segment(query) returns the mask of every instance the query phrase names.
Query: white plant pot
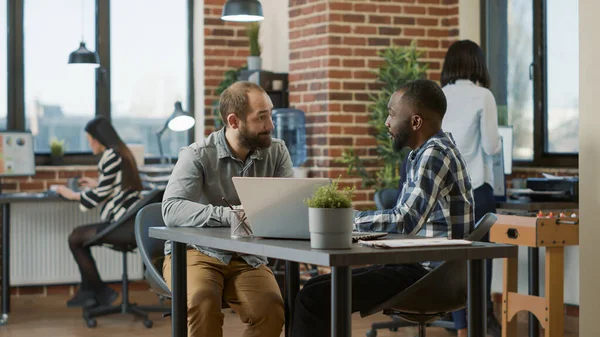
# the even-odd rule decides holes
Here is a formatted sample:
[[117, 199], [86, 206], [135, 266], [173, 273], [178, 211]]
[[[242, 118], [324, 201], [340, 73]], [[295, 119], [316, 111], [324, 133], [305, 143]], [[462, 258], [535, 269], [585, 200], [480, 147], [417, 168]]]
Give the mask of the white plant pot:
[[260, 70], [262, 65], [262, 60], [260, 56], [248, 56], [247, 59], [248, 70]]
[[352, 237], [354, 214], [354, 210], [350, 208], [337, 209], [333, 208], [309, 208], [309, 227], [311, 244], [311, 248], [320, 249], [351, 249]]

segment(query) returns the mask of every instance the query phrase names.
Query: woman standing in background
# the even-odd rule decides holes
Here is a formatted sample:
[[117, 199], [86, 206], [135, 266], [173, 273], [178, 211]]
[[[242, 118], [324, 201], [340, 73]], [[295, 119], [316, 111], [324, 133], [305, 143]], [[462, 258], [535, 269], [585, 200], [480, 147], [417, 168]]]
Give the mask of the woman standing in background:
[[[486, 213], [492, 213], [496, 212], [494, 193], [493, 162], [492, 156], [501, 151], [501, 143], [498, 128], [498, 115], [496, 103], [493, 95], [489, 89], [490, 80], [483, 52], [477, 44], [469, 40], [462, 40], [451, 44], [445, 57], [441, 78], [441, 85], [447, 100], [447, 111], [443, 120], [442, 129], [452, 134], [458, 148], [466, 162], [474, 192], [475, 210], [475, 222], [479, 221]], [[494, 337], [501, 337], [501, 327], [494, 315], [491, 297], [492, 260], [486, 260], [487, 270], [486, 274], [488, 311], [487, 316], [487, 333]], [[463, 309], [452, 314], [459, 337], [467, 336], [467, 329], [466, 310]], [[482, 241], [490, 241], [488, 233]]]

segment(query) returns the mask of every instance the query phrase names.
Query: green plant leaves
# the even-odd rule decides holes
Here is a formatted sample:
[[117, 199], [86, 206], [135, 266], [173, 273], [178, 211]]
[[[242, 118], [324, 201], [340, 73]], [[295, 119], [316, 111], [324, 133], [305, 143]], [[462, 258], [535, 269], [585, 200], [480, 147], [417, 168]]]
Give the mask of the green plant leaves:
[[368, 123], [374, 130], [373, 136], [376, 140], [377, 145], [376, 149], [377, 153], [376, 161], [380, 162], [382, 166], [381, 170], [376, 171], [367, 169], [365, 160], [358, 157], [353, 149], [345, 150], [340, 158], [336, 161], [347, 165], [348, 174], [362, 177], [362, 188], [373, 188], [377, 190], [385, 188], [397, 188], [400, 178], [399, 168], [409, 149], [398, 152], [393, 151], [393, 142], [389, 136], [388, 129], [385, 124], [388, 114], [387, 105], [392, 94], [401, 86], [410, 81], [425, 78], [427, 69], [427, 64], [419, 62], [422, 53], [418, 51], [414, 42], [409, 47], [401, 47], [395, 46], [382, 50], [379, 55], [384, 61], [376, 73], [377, 83], [381, 85], [381, 90], [368, 96], [374, 101], [370, 106], [371, 115]]

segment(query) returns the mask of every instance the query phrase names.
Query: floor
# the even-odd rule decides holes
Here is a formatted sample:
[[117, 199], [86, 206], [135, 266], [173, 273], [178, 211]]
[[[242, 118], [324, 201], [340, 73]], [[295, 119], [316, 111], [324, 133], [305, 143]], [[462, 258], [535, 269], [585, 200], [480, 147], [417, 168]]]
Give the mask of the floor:
[[[149, 316], [154, 320], [154, 327], [148, 330], [144, 327], [141, 320], [118, 314], [97, 319], [97, 328], [88, 329], [81, 316], [81, 310], [66, 308], [65, 302], [69, 297], [61, 295], [43, 296], [27, 296], [13, 297], [12, 304], [12, 310], [8, 325], [0, 326], [0, 337], [22, 337], [39, 336], [84, 337], [106, 336], [117, 337], [137, 335], [162, 337], [171, 335], [170, 318], [162, 318], [159, 313], [153, 313]], [[389, 318], [380, 314], [362, 319], [355, 313], [352, 324], [352, 336], [364, 336], [371, 323], [389, 320]], [[224, 337], [241, 336], [244, 327], [235, 314], [226, 309], [224, 332]], [[132, 301], [145, 305], [154, 305], [158, 303], [154, 294], [146, 291], [132, 292]], [[409, 327], [393, 332], [386, 330], [378, 330], [378, 337], [411, 337], [416, 336], [416, 328]], [[578, 337], [578, 318], [568, 317], [566, 321], [565, 337]], [[448, 337], [453, 335], [440, 328], [427, 328], [427, 337]], [[527, 326], [524, 314], [519, 325], [519, 336], [527, 336]]]

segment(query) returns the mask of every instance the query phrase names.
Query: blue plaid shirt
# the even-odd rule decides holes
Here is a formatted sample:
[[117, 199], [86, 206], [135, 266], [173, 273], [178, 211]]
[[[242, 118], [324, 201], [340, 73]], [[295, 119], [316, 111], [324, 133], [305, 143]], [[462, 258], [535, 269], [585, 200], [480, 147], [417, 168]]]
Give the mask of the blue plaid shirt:
[[357, 211], [355, 215], [355, 229], [361, 231], [379, 231], [408, 234], [427, 237], [446, 237], [450, 239], [462, 239], [468, 236], [474, 225], [474, 204], [472, 187], [466, 166], [450, 134], [440, 131], [425, 142], [422, 146], [412, 151], [407, 158], [407, 176], [396, 205], [393, 209], [372, 211]]

